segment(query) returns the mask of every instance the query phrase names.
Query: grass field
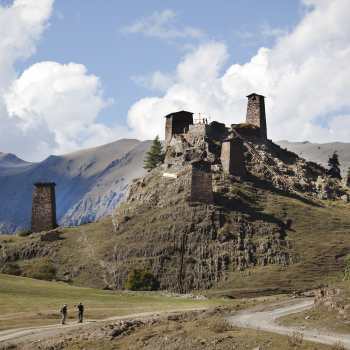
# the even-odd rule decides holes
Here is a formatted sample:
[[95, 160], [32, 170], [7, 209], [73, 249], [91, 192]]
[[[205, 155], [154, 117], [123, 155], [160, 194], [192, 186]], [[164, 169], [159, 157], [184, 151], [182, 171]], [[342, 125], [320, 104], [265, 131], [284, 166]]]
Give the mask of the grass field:
[[0, 322], [0, 330], [37, 325], [55, 324], [60, 322], [60, 310], [64, 303], [68, 303], [68, 314], [75, 319], [77, 315], [77, 306], [78, 302], [82, 302], [85, 308], [84, 317], [88, 319], [99, 319], [143, 312], [162, 311], [177, 309], [186, 309], [219, 305], [233, 302], [219, 299], [199, 300], [189, 300], [135, 296], [130, 295], [122, 291], [101, 290], [72, 286], [63, 282], [49, 282], [14, 276], [0, 274], [0, 307], [1, 311]]

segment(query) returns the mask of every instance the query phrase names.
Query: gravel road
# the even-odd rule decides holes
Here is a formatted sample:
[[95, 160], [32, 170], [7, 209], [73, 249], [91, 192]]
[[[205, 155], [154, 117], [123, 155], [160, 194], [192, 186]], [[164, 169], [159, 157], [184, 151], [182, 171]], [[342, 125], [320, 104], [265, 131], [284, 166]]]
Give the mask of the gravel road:
[[310, 298], [304, 299], [294, 299], [264, 306], [260, 306], [255, 308], [238, 312], [233, 316], [227, 317], [238, 327], [256, 329], [273, 332], [281, 334], [289, 334], [294, 331], [302, 332], [305, 338], [303, 339], [326, 344], [333, 344], [339, 340], [344, 343], [344, 346], [348, 349], [350, 349], [350, 336], [321, 331], [304, 329], [303, 327], [285, 327], [275, 323], [275, 320], [279, 317], [309, 309], [309, 308], [313, 307], [314, 299]]

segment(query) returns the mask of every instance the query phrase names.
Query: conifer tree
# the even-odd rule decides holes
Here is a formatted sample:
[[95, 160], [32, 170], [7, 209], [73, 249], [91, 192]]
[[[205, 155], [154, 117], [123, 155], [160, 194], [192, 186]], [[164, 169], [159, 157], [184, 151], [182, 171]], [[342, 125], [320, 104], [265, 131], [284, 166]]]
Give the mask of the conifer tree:
[[330, 168], [327, 172], [327, 173], [330, 177], [335, 178], [341, 179], [340, 170], [340, 165], [338, 157], [338, 153], [337, 155], [334, 151], [333, 156], [329, 158], [328, 162], [328, 166], [330, 166]]
[[165, 154], [162, 150], [163, 146], [159, 140], [159, 136], [157, 135], [153, 141], [153, 145], [151, 147], [149, 152], [147, 152], [147, 156], [144, 160], [144, 167], [142, 167], [148, 170], [146, 171], [150, 171], [158, 165], [163, 162], [165, 158]]

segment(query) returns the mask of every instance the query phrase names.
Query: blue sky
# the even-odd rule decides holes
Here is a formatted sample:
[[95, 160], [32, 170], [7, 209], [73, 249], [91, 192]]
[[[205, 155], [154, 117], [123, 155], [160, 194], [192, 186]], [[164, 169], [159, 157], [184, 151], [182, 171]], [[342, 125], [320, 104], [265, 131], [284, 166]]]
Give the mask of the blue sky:
[[309, 141], [315, 142], [348, 141], [349, 94], [346, 90], [349, 71], [346, 65], [350, 43], [350, 31], [344, 13], [349, 13], [350, 8], [347, 0], [259, 1], [191, 1], [130, 1], [126, 2], [81, 0], [17, 0], [13, 1], [0, 1], [0, 40], [4, 41], [2, 50], [9, 53], [0, 58], [0, 73], [5, 72], [0, 80], [3, 102], [0, 111], [1, 123], [6, 126], [0, 131], [0, 152], [12, 152], [27, 160], [35, 161], [42, 160], [50, 154], [61, 154], [114, 141], [123, 137], [145, 139], [152, 138], [159, 133], [163, 139], [164, 115], [178, 109], [210, 113], [214, 119], [228, 124], [245, 121], [246, 95], [254, 91], [267, 97], [268, 136], [274, 140]]

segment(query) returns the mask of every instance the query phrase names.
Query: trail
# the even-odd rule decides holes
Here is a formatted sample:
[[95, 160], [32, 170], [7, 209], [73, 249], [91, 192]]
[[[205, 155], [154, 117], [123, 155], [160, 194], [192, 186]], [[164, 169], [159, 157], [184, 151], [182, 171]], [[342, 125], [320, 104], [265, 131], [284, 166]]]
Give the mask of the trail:
[[348, 349], [350, 349], [350, 336], [348, 335], [331, 333], [323, 330], [309, 330], [302, 327], [285, 327], [275, 323], [275, 320], [280, 317], [309, 309], [313, 306], [314, 298], [308, 299], [295, 299], [281, 302], [265, 306], [261, 306], [251, 309], [239, 312], [233, 316], [229, 316], [228, 319], [238, 327], [255, 329], [282, 334], [289, 334], [295, 331], [302, 332], [304, 336], [303, 339], [325, 344], [333, 344], [339, 340], [344, 343], [344, 346]]
[[90, 328], [93, 326], [101, 325], [108, 321], [116, 321], [141, 317], [151, 316], [155, 314], [159, 315], [164, 313], [184, 311], [203, 310], [210, 308], [208, 307], [203, 307], [199, 308], [177, 309], [172, 310], [137, 313], [121, 316], [115, 316], [100, 320], [86, 320], [82, 323], [77, 323], [77, 321], [69, 322], [64, 325], [59, 324], [44, 326], [29, 327], [0, 331], [0, 348], [10, 344], [16, 344], [23, 342], [37, 341], [48, 337], [52, 337], [76, 328]]

